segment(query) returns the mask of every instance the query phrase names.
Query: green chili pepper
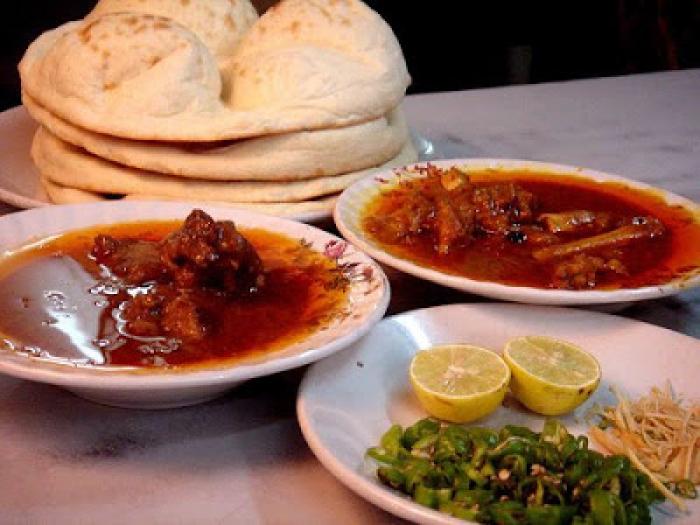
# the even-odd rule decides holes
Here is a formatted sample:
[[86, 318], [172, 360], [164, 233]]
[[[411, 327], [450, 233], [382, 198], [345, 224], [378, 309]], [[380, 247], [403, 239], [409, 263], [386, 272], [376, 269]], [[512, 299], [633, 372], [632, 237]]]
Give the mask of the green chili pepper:
[[576, 507], [559, 505], [543, 505], [541, 506], [531, 506], [526, 508], [525, 515], [527, 523], [533, 525], [565, 525], [570, 523], [576, 513]]
[[402, 472], [395, 468], [389, 467], [381, 467], [377, 470], [377, 474], [380, 480], [387, 485], [388, 485], [395, 489], [401, 489], [405, 485], [406, 477]]
[[411, 452], [415, 454], [415, 453], [424, 451], [429, 449], [435, 445], [439, 437], [439, 434], [428, 434], [423, 436], [413, 444], [411, 448]]
[[497, 473], [496, 472], [495, 468], [491, 462], [487, 461], [486, 461], [482, 468], [480, 470], [480, 474], [485, 477], [488, 478], [495, 475]]
[[563, 440], [569, 435], [566, 429], [558, 420], [552, 419], [546, 419], [542, 432], [540, 435], [540, 441], [551, 443], [556, 446], [560, 445]]
[[380, 446], [385, 450], [387, 455], [397, 457], [401, 448], [402, 450], [401, 440], [403, 433], [401, 426], [397, 425], [393, 425], [382, 437], [380, 441]]
[[469, 467], [467, 471], [467, 475], [469, 479], [473, 481], [478, 487], [482, 487], [486, 485], [489, 481], [487, 477], [481, 474], [479, 470], [473, 467]]
[[565, 469], [564, 474], [564, 480], [569, 486], [573, 486], [577, 485], [580, 480], [586, 476], [588, 472], [587, 465], [582, 460], [571, 465]]
[[480, 517], [483, 514], [479, 510], [467, 509], [458, 507], [452, 510], [451, 514], [456, 517], [464, 520], [473, 521], [477, 520], [481, 522]]
[[476, 443], [473, 451], [473, 455], [471, 459], [471, 463], [472, 467], [479, 468], [483, 465], [488, 453], [488, 445], [484, 443], [480, 442]]
[[511, 425], [505, 425], [499, 433], [499, 437], [500, 441], [504, 441], [508, 438], [512, 436], [517, 436], [525, 439], [534, 443], [538, 442], [539, 438], [538, 434], [526, 427]]
[[437, 434], [440, 428], [440, 423], [434, 419], [426, 418], [416, 422], [412, 426], [407, 427], [402, 437], [402, 443], [405, 448], [410, 449], [416, 441], [428, 435]]
[[545, 480], [543, 484], [546, 490], [546, 500], [549, 502], [557, 501], [559, 505], [564, 506], [566, 505], [566, 499], [557, 485], [551, 481]]
[[462, 489], [454, 492], [454, 500], [461, 503], [466, 507], [472, 507], [476, 505], [483, 507], [495, 500], [495, 494], [490, 490], [479, 489], [467, 490]]
[[539, 462], [543, 464], [548, 470], [561, 470], [563, 467], [563, 461], [555, 445], [549, 442], [545, 442], [540, 445], [541, 454], [542, 456]]
[[384, 448], [380, 447], [374, 447], [367, 450], [367, 455], [376, 461], [381, 463], [391, 465], [395, 465], [400, 462], [399, 458], [394, 455], [388, 454]]
[[623, 504], [619, 497], [607, 491], [599, 489], [595, 489], [589, 492], [589, 502], [593, 519], [595, 525], [627, 525], [627, 519]]
[[434, 460], [440, 462], [450, 460], [455, 460], [466, 453], [466, 447], [465, 443], [459, 440], [454, 436], [454, 432], [449, 433], [446, 431], [438, 437], [435, 443], [435, 449]]
[[498, 433], [493, 430], [481, 427], [473, 427], [465, 429], [471, 439], [485, 444], [488, 448], [492, 448], [498, 444], [499, 440]]
[[480, 511], [476, 509], [467, 508], [456, 502], [446, 502], [439, 505], [438, 509], [442, 512], [446, 513], [458, 518], [471, 521], [479, 519]]
[[[367, 456], [378, 462], [377, 475], [381, 482], [412, 497], [418, 503], [460, 518], [496, 525], [556, 525], [561, 524], [584, 525], [647, 525], [651, 523], [650, 505], [664, 499], [647, 476], [634, 468], [626, 457], [606, 456], [588, 449], [586, 436], [573, 437], [558, 421], [548, 420], [540, 434], [523, 427], [507, 426], [498, 432], [484, 428], [467, 428], [456, 425], [443, 425], [432, 419], [424, 419], [404, 430], [395, 424], [381, 437], [379, 446], [367, 449]], [[674, 484], [673, 489], [695, 496], [695, 487], [690, 482]]]
[[448, 441], [449, 441], [457, 456], [462, 457], [466, 456], [470, 452], [472, 441], [469, 434], [464, 427], [456, 425], [450, 425], [444, 430], [444, 435]]
[[587, 436], [581, 435], [576, 438], [576, 441], [579, 449], [584, 450], [588, 450], [588, 444], [589, 442]]
[[415, 488], [413, 496], [416, 502], [420, 504], [428, 507], [437, 509], [440, 504], [451, 500], [452, 493], [452, 489], [446, 488], [439, 488], [437, 489], [428, 487], [422, 484], [418, 484]]
[[621, 487], [622, 489], [620, 478], [617, 476], [613, 476], [609, 481], [606, 486], [607, 490], [616, 495], [616, 496], [620, 496], [621, 492]]
[[533, 447], [534, 443], [525, 438], [517, 436], [510, 436], [493, 449], [487, 452], [490, 457], [500, 457], [508, 455], [519, 455], [527, 457], [531, 457], [533, 454]]
[[517, 525], [525, 522], [525, 507], [520, 502], [514, 501], [504, 501], [502, 502], [494, 503], [488, 507], [488, 512], [492, 521], [499, 525]]
[[507, 455], [502, 458], [499, 466], [509, 471], [511, 475], [519, 478], [525, 476], [527, 473], [528, 463], [525, 457], [521, 455]]
[[404, 471], [406, 480], [405, 483], [405, 488], [407, 492], [411, 493], [416, 485], [419, 484], [432, 468], [431, 464], [428, 460], [416, 458], [414, 460], [406, 464]]

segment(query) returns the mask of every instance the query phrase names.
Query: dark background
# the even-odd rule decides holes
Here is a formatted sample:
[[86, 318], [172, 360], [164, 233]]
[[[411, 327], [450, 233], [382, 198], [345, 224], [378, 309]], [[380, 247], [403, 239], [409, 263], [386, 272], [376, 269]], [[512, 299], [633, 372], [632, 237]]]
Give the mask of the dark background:
[[[368, 4], [380, 13], [392, 26], [402, 45], [413, 80], [410, 93], [453, 90], [523, 83], [531, 83], [694, 67], [700, 67], [700, 0], [601, 0], [557, 2], [542, 0], [511, 2], [500, 0], [439, 0], [416, 2], [405, 0], [368, 0]], [[15, 14], [4, 17], [5, 30], [0, 33], [0, 110], [19, 104], [19, 81], [16, 66], [28, 44], [43, 31], [67, 21], [82, 18], [97, 0], [72, 0], [68, 2], [35, 0], [13, 3]], [[264, 7], [271, 0], [257, 0], [256, 4]]]

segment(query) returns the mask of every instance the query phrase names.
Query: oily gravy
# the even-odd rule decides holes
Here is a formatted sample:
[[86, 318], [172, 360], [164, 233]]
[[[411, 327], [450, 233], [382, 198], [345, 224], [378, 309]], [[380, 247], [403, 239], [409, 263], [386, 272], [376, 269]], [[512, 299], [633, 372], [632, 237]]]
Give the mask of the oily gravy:
[[[97, 262], [91, 251], [96, 235], [108, 235], [115, 239], [160, 242], [182, 225], [182, 221], [155, 221], [102, 226], [70, 232], [26, 246], [0, 260], [0, 343], [13, 350], [41, 356], [60, 362], [157, 368], [168, 367], [216, 367], [272, 352], [297, 341], [328, 324], [346, 305], [347, 281], [331, 259], [313, 250], [304, 243], [277, 233], [259, 229], [245, 229], [240, 231], [256, 251], [263, 265], [264, 283], [255, 293], [231, 294], [205, 286], [187, 291], [185, 297], [191, 300], [205, 326], [200, 338], [190, 339], [178, 337], [179, 332], [157, 333], [136, 330], [134, 319], [124, 321], [125, 305], [136, 296], [145, 294], [155, 285], [151, 282], [125, 284], [121, 278]], [[144, 315], [160, 314], [159, 307], [155, 307]], [[162, 286], [172, 286], [164, 280]]]
[[666, 283], [677, 277], [699, 271], [700, 263], [700, 225], [696, 216], [684, 207], [667, 205], [657, 192], [639, 190], [617, 182], [598, 183], [573, 175], [567, 176], [523, 170], [474, 170], [442, 169], [428, 165], [418, 177], [401, 178], [398, 183], [390, 183], [368, 202], [362, 212], [362, 228], [372, 240], [393, 255], [445, 273], [515, 286], [577, 290], [635, 288]]

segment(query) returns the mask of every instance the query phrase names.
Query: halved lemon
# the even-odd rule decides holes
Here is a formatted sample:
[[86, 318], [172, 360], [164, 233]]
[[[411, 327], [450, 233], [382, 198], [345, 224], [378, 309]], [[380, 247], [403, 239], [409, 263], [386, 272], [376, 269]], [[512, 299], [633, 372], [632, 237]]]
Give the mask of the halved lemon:
[[456, 344], [438, 346], [418, 352], [412, 359], [409, 371], [410, 381], [421, 404], [430, 415], [447, 421], [461, 423], [476, 420], [494, 411], [502, 402], [507, 389], [511, 374], [509, 368], [500, 356], [490, 350], [466, 344]]
[[601, 376], [601, 368], [596, 359], [581, 348], [571, 343], [545, 336], [525, 336], [509, 340], [504, 347], [503, 358], [511, 369], [512, 377], [510, 387], [513, 394], [521, 403], [534, 412], [545, 415], [560, 415], [571, 411], [585, 401], [597, 389]]

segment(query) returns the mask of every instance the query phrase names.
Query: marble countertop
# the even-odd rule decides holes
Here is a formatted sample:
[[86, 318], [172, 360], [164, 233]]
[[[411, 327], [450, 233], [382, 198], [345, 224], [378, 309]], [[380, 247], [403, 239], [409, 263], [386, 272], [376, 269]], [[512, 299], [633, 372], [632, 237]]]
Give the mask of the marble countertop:
[[[221, 399], [200, 406], [164, 411], [137, 411], [105, 407], [82, 400], [57, 388], [0, 376], [0, 522], [5, 523], [151, 523], [294, 523], [394, 523], [398, 520], [360, 499], [323, 469], [306, 446], [295, 418], [295, 397], [303, 369], [249, 382]], [[439, 157], [500, 157], [551, 161], [607, 171], [650, 183], [700, 202], [700, 69], [688, 71], [412, 96], [405, 103], [409, 125], [432, 142]], [[700, 337], [700, 291], [687, 291], [675, 297], [633, 306], [618, 313]], [[428, 297], [437, 288], [410, 281], [403, 290], [395, 290], [392, 311], [401, 310], [407, 295], [421, 293]], [[470, 301], [476, 298], [455, 293], [449, 296], [450, 301]], [[0, 214], [13, 209], [0, 205]]]

